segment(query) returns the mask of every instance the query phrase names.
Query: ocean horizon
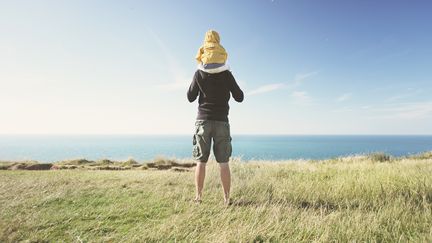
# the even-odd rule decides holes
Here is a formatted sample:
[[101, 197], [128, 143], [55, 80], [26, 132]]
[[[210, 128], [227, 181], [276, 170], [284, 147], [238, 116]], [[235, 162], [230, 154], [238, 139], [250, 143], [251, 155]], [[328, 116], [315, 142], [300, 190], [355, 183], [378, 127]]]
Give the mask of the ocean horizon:
[[[132, 158], [140, 162], [150, 160], [158, 156], [183, 159], [192, 158], [192, 135], [124, 135], [0, 135], [0, 161], [14, 160], [36, 160], [42, 162], [53, 162], [63, 160], [84, 158], [94, 160], [102, 159], [125, 160]], [[377, 152], [382, 152], [394, 156], [406, 156], [432, 150], [432, 135], [251, 135], [232, 135], [233, 157], [239, 157], [243, 160], [279, 160], [302, 159], [325, 159]]]

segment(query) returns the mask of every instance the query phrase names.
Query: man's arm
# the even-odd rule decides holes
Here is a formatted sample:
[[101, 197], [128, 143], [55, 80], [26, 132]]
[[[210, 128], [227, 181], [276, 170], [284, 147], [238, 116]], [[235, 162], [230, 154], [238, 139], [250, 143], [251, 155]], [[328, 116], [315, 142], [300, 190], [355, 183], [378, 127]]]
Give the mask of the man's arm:
[[191, 84], [188, 90], [187, 95], [189, 102], [191, 102], [195, 101], [197, 97], [199, 92], [199, 88], [197, 82], [197, 71], [194, 76]]
[[232, 71], [228, 71], [229, 78], [231, 83], [230, 90], [235, 101], [240, 102], [242, 102], [244, 98], [244, 94], [243, 92], [238, 85], [234, 77], [231, 72]]

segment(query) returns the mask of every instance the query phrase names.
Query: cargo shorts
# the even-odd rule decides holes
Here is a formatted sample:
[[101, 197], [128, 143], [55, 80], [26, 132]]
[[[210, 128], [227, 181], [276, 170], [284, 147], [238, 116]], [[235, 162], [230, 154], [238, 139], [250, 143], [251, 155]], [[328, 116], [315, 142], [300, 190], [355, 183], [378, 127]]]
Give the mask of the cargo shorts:
[[195, 132], [193, 138], [193, 153], [192, 151], [193, 158], [200, 162], [207, 162], [211, 151], [212, 139], [213, 141], [213, 153], [217, 162], [220, 163], [228, 162], [230, 157], [232, 153], [232, 147], [231, 143], [232, 139], [230, 135], [230, 127], [229, 123], [224, 121], [208, 120], [196, 120], [195, 125]]

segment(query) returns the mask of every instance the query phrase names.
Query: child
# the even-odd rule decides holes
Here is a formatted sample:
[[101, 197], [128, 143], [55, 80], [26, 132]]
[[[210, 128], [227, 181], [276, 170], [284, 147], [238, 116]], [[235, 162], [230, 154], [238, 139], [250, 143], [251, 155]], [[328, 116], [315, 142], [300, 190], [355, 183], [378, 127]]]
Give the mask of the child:
[[224, 48], [220, 43], [220, 38], [218, 33], [214, 30], [210, 30], [206, 32], [205, 37], [204, 44], [200, 47], [196, 56], [196, 60], [198, 61], [198, 69], [210, 73], [216, 73], [224, 71], [229, 70], [229, 66], [226, 63], [227, 57], [227, 53]]

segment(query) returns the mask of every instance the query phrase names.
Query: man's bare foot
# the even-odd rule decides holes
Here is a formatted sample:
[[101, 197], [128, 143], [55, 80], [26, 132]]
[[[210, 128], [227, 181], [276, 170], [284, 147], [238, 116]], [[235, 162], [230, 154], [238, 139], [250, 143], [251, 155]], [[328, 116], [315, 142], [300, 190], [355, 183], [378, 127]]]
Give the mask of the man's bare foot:
[[227, 206], [231, 205], [231, 202], [229, 198], [228, 199], [224, 199], [224, 205]]
[[202, 202], [201, 198], [195, 198], [193, 201], [194, 203], [199, 204]]

